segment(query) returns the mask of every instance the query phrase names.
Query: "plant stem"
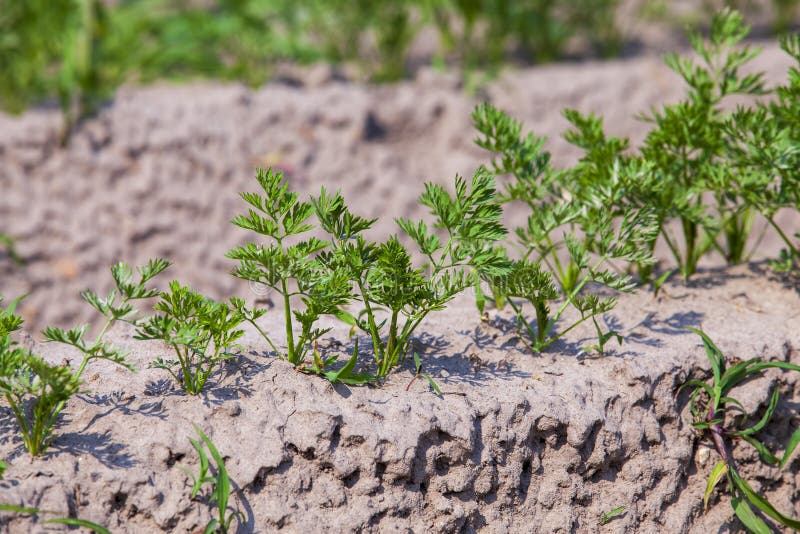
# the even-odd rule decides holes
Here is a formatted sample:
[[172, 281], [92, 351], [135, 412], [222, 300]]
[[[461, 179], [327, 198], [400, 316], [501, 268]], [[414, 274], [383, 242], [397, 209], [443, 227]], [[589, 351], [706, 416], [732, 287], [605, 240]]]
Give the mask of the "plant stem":
[[192, 394], [191, 387], [191, 370], [189, 366], [188, 355], [188, 348], [185, 354], [181, 354], [180, 349], [177, 344], [172, 344], [173, 347], [177, 355], [181, 370], [184, 385], [189, 393]]
[[661, 228], [661, 234], [668, 246], [682, 273], [685, 275], [685, 270], [683, 261], [679, 251], [676, 245], [672, 241], [666, 228], [663, 225]]
[[[94, 342], [92, 345], [93, 348], [97, 346], [100, 341], [115, 320], [116, 318], [112, 317], [107, 319], [105, 323], [96, 337]], [[81, 377], [92, 355], [91, 353], [84, 353], [84, 357], [75, 375], [78, 379]], [[128, 301], [125, 299], [121, 302], [124, 304]]]
[[685, 243], [686, 245], [684, 271], [683, 273], [686, 278], [695, 273], [697, 260], [696, 255], [697, 225], [693, 222], [683, 218], [681, 221], [683, 229]]
[[28, 427], [23, 415], [19, 410], [17, 401], [15, 403], [8, 392], [5, 396], [9, 405], [14, 413], [21, 430], [23, 440], [32, 456], [38, 455], [38, 448], [34, 447]]
[[784, 242], [789, 248], [792, 252], [792, 255], [796, 258], [800, 258], [800, 252], [793, 244], [780, 227], [776, 224], [774, 220], [774, 216], [771, 215], [765, 218], [776, 231]]
[[262, 336], [265, 339], [276, 354], [276, 355], [280, 355], [280, 352], [277, 347], [272, 341], [266, 333], [257, 325], [255, 321], [251, 320], [247, 320]]
[[[729, 464], [733, 467], [732, 462], [732, 457], [723, 435], [724, 431], [722, 423], [716, 423], [709, 427], [715, 446], [723, 461]], [[711, 421], [715, 412], [709, 410], [707, 417], [707, 421]]]
[[282, 293], [284, 304], [285, 327], [286, 333], [288, 357], [289, 361], [296, 366], [300, 363], [296, 359], [292, 325], [290, 301], [287, 282], [284, 277], [281, 281]]
[[374, 353], [377, 362], [380, 364], [383, 357], [383, 351], [380, 342], [380, 334], [374, 319], [374, 314], [362, 281], [359, 277], [357, 282], [367, 313], [367, 317], [370, 336], [372, 340]]
[[396, 350], [395, 346], [397, 338], [397, 322], [399, 310], [392, 310], [389, 331], [389, 335], [386, 346], [386, 351], [383, 356], [383, 361], [379, 370], [379, 376], [385, 376], [388, 372], [393, 363], [394, 357], [393, 357]]
[[[116, 319], [113, 317], [108, 318], [96, 337], [94, 343], [91, 345], [93, 350], [100, 342], [107, 331]], [[92, 357], [92, 353], [83, 351], [84, 352], [84, 356], [74, 376], [78, 379], [81, 377], [88, 363]], [[66, 403], [66, 401], [59, 402], [54, 411], [55, 417], [57, 417], [63, 409]], [[128, 302], [128, 299], [123, 299], [122, 302], [124, 304]]]
[[516, 314], [517, 320], [517, 326], [519, 330], [522, 325], [527, 331], [529, 336], [534, 343], [531, 347], [535, 352], [541, 352], [541, 340], [540, 338], [541, 332], [538, 333], [533, 331], [528, 323], [524, 319], [521, 308], [516, 305], [510, 297], [507, 301]]
[[548, 322], [549, 324], [548, 310], [545, 302], [540, 300], [534, 303], [534, 307], [537, 321], [537, 326], [538, 344], [541, 344], [544, 340], [548, 333]]

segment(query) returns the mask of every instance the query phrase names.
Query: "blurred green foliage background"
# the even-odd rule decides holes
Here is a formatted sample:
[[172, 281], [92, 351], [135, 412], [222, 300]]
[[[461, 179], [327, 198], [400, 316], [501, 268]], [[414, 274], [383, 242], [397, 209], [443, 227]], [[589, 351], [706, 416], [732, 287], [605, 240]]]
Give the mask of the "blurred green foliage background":
[[[287, 61], [304, 64], [319, 61], [355, 63], [370, 80], [395, 81], [405, 76], [411, 48], [422, 31], [433, 37], [435, 50], [429, 60], [436, 65], [457, 64], [467, 72], [479, 69], [493, 71], [510, 59], [538, 62], [561, 58], [569, 44], [579, 42], [590, 55], [609, 56], [621, 51], [622, 40], [616, 19], [618, 0], [119, 0], [0, 0], [0, 108], [17, 113], [33, 103], [56, 100], [65, 114], [67, 128], [112, 95], [116, 87], [125, 82], [144, 83], [158, 79], [219, 78], [259, 85], [268, 79], [277, 63]], [[773, 0], [776, 26], [783, 27], [790, 21], [800, 0]], [[669, 13], [669, 2], [649, 1], [649, 12], [662, 16]], [[714, 10], [720, 2], [701, 0], [701, 7]], [[725, 2], [741, 8], [748, 0]]]

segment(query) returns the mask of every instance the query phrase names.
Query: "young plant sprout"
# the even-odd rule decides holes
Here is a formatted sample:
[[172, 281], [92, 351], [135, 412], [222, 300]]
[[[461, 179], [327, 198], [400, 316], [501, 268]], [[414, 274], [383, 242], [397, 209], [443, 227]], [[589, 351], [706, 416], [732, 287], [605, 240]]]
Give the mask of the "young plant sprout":
[[800, 234], [791, 232], [777, 224], [776, 215], [781, 210], [800, 210], [800, 152], [797, 147], [800, 142], [800, 77], [800, 34], [784, 36], [780, 42], [782, 49], [793, 58], [796, 64], [789, 69], [788, 82], [775, 88], [775, 98], [767, 104], [761, 103], [755, 108], [738, 108], [726, 124], [726, 132], [732, 140], [731, 152], [736, 159], [736, 180], [731, 181], [731, 188], [750, 209], [757, 210], [765, 219], [770, 227], [779, 237], [785, 246], [774, 266], [778, 271], [791, 271], [800, 267]]
[[48, 327], [43, 331], [46, 341], [62, 343], [76, 348], [84, 355], [75, 374], [80, 378], [89, 362], [95, 359], [106, 359], [133, 370], [132, 366], [126, 362], [127, 352], [104, 342], [103, 338], [113, 324], [118, 321], [136, 325], [138, 312], [132, 306], [133, 301], [152, 298], [158, 295], [160, 291], [146, 287], [149, 281], [169, 267], [170, 263], [162, 259], [150, 260], [146, 266], [138, 269], [139, 276], [137, 281], [133, 281], [133, 269], [121, 261], [112, 267], [111, 272], [117, 288], [112, 290], [104, 300], [90, 290], [83, 291], [81, 297], [105, 317], [105, 321], [93, 341], [86, 340], [86, 336], [89, 326], [85, 325], [66, 330], [54, 327]]
[[[541, 352], [554, 342], [587, 320], [591, 320], [597, 335], [598, 343], [584, 348], [584, 351], [595, 350], [602, 354], [608, 341], [615, 337], [620, 345], [623, 339], [616, 331], [603, 332], [596, 317], [613, 309], [617, 301], [616, 297], [602, 297], [585, 290], [590, 283], [622, 292], [632, 292], [635, 286], [631, 278], [603, 266], [612, 258], [641, 264], [651, 261], [646, 243], [655, 230], [645, 215], [635, 211], [630, 219], [625, 218], [617, 231], [613, 228], [609, 217], [598, 214], [596, 224], [586, 233], [596, 252], [591, 252], [584, 247], [584, 243], [569, 235], [565, 236], [565, 243], [577, 274], [572, 291], [562, 294], [554, 283], [552, 274], [544, 269], [541, 264], [526, 259], [515, 262], [511, 274], [491, 278], [490, 282], [496, 294], [501, 294], [516, 313], [517, 326], [523, 332], [532, 351]], [[526, 320], [522, 307], [512, 299], [521, 297], [532, 305], [535, 315], [535, 327]], [[566, 327], [555, 330], [565, 311], [571, 307], [578, 312], [579, 317]], [[556, 311], [551, 313], [551, 306], [558, 302]]]
[[19, 329], [22, 319], [13, 313], [19, 298], [0, 314], [0, 391], [5, 397], [15, 415], [25, 446], [31, 455], [36, 456], [44, 453], [52, 440], [54, 426], [67, 401], [79, 390], [82, 376], [89, 362], [99, 359], [106, 359], [130, 369], [131, 365], [126, 360], [127, 352], [104, 341], [104, 336], [112, 325], [118, 321], [136, 324], [136, 312], [131, 302], [156, 296], [158, 291], [147, 288], [146, 284], [170, 265], [165, 260], [152, 260], [144, 267], [139, 269], [139, 279], [133, 282], [133, 270], [124, 263], [116, 263], [111, 270], [116, 286], [104, 300], [88, 289], [82, 294], [83, 298], [107, 319], [92, 342], [86, 339], [88, 325], [66, 330], [50, 326], [43, 331], [46, 341], [66, 344], [79, 350], [82, 355], [81, 362], [76, 370], [68, 366], [52, 365], [11, 340], [11, 333]]
[[228, 351], [245, 332], [236, 329], [244, 319], [240, 313], [226, 304], [213, 301], [172, 280], [168, 290], [160, 294], [161, 299], [153, 308], [161, 314], [153, 315], [139, 326], [135, 338], [142, 340], [161, 340], [174, 351], [177, 360], [167, 360], [160, 358], [151, 363], [151, 367], [167, 370], [188, 394], [195, 395], [200, 393], [219, 363], [237, 356]]
[[756, 533], [768, 533], [773, 531], [750, 507], [754, 506], [761, 512], [781, 524], [794, 530], [800, 529], [800, 521], [783, 515], [764, 497], [758, 494], [739, 473], [736, 461], [732, 453], [731, 441], [738, 439], [744, 440], [755, 448], [762, 460], [770, 465], [777, 465], [782, 468], [787, 464], [794, 450], [800, 442], [800, 428], [793, 433], [782, 456], [778, 458], [755, 436], [768, 425], [777, 406], [779, 398], [779, 388], [775, 388], [765, 413], [755, 424], [744, 428], [738, 427], [729, 412], [734, 410], [740, 413], [743, 409], [742, 404], [731, 396], [731, 391], [738, 385], [760, 375], [767, 369], [774, 368], [800, 372], [800, 366], [783, 361], [763, 361], [759, 358], [753, 358], [729, 366], [722, 352], [705, 333], [696, 329], [688, 329], [700, 336], [712, 368], [713, 376], [710, 384], [701, 380], [689, 380], [677, 389], [676, 396], [685, 388], [692, 388], [689, 400], [689, 408], [692, 415], [692, 425], [701, 435], [710, 437], [720, 458], [709, 477], [704, 496], [704, 509], [707, 505], [710, 495], [723, 477], [727, 477], [729, 488], [732, 496], [731, 504], [736, 515], [749, 531]]
[[[350, 372], [342, 373], [326, 370], [336, 359], [322, 359], [312, 347], [331, 329], [314, 327], [322, 315], [338, 315], [341, 308], [353, 298], [350, 283], [345, 274], [319, 262], [318, 255], [328, 245], [313, 236], [299, 242], [300, 237], [314, 228], [308, 221], [314, 213], [314, 207], [311, 203], [299, 201], [296, 193], [290, 190], [281, 172], [258, 169], [256, 178], [263, 191], [263, 196], [258, 193], [242, 193], [242, 197], [251, 207], [247, 215], [239, 215], [231, 222], [240, 227], [254, 232], [269, 240], [269, 245], [249, 243], [231, 250], [226, 256], [240, 262], [232, 273], [237, 277], [267, 286], [282, 298], [286, 349], [281, 350], [270, 335], [261, 328], [257, 322], [267, 311], [262, 309], [248, 309], [242, 299], [232, 299], [233, 306], [264, 338], [275, 353], [301, 370], [316, 373], [337, 381], [352, 383], [363, 383], [371, 377], [352, 372], [358, 355], [356, 350], [351, 357], [352, 365], [347, 366]], [[297, 299], [304, 306], [297, 310]], [[309, 355], [313, 356], [313, 363], [308, 363]]]
[[[740, 75], [738, 70], [759, 53], [749, 46], [737, 47], [750, 31], [738, 12], [726, 9], [715, 15], [712, 20], [709, 39], [704, 40], [698, 32], [689, 35], [693, 47], [701, 59], [701, 63], [673, 54], [666, 55], [666, 64], [683, 78], [689, 87], [687, 98], [678, 104], [668, 105], [646, 118], [654, 124], [641, 149], [642, 157], [652, 165], [652, 179], [643, 183], [639, 193], [642, 201], [661, 210], [661, 221], [674, 217], [680, 221], [682, 246], [665, 224], [659, 232], [673, 255], [683, 275], [687, 277], [696, 271], [699, 259], [713, 250], [720, 252], [731, 265], [747, 259], [746, 244], [752, 224], [754, 212], [731, 193], [730, 181], [735, 179], [733, 164], [726, 152], [730, 142], [722, 133], [729, 114], [722, 110], [721, 104], [732, 95], [757, 96], [765, 92], [762, 74]], [[707, 191], [715, 200], [708, 205], [703, 199]]]
[[[477, 144], [493, 153], [493, 170], [514, 178], [507, 186], [504, 202], [523, 202], [532, 209], [527, 225], [516, 230], [524, 260], [543, 261], [565, 295], [573, 290], [579, 277], [576, 263], [560, 254], [567, 244], [553, 233], [581, 236], [600, 206], [616, 221], [627, 218], [633, 209], [650, 213], [657, 229], [647, 244], [651, 256], [659, 239], [667, 246], [684, 278], [696, 272], [701, 259], [715, 252], [732, 265], [748, 260], [761, 239], [749, 240], [756, 216], [761, 213], [787, 246], [781, 261], [790, 268], [797, 254], [797, 245], [775, 221], [774, 214], [783, 207], [798, 208], [797, 140], [800, 85], [796, 67], [791, 69], [789, 83], [778, 88], [776, 100], [726, 112], [724, 105], [734, 95], [752, 97], [767, 94], [761, 73], [743, 75], [739, 72], [759, 51], [740, 44], [750, 31], [738, 12], [726, 9], [714, 16], [707, 40], [695, 32], [689, 36], [700, 62], [671, 53], [665, 63], [683, 78], [689, 87], [685, 100], [653, 111], [643, 118], [654, 125], [637, 152], [630, 152], [628, 140], [605, 136], [601, 118], [567, 109], [565, 116], [573, 128], [564, 135], [567, 140], [585, 151], [577, 166], [559, 171], [550, 166], [550, 154], [543, 150], [544, 139], [522, 134], [522, 125], [489, 105], [478, 106], [472, 116], [480, 135]], [[641, 282], [660, 282], [652, 270], [653, 262], [632, 262], [627, 269], [638, 273]], [[800, 37], [784, 37], [781, 47], [796, 59], [800, 59]], [[593, 250], [590, 236], [580, 237], [584, 248]]]
[[621, 505], [601, 514], [599, 522], [601, 526], [606, 524], [618, 517], [623, 516], [626, 512], [626, 505]]
[[501, 209], [496, 197], [493, 176], [484, 168], [479, 168], [469, 182], [456, 176], [454, 197], [439, 185], [427, 184], [419, 202], [430, 209], [435, 218], [433, 228], [445, 234], [442, 239], [424, 223], [400, 219], [398, 223], [405, 233], [416, 243], [426, 260], [422, 267], [414, 267], [410, 254], [395, 235], [382, 243], [369, 242], [361, 234], [375, 222], [352, 214], [340, 194], [330, 195], [324, 191], [313, 202], [321, 226], [330, 236], [328, 249], [320, 254], [321, 261], [333, 270], [345, 273], [364, 308], [357, 315], [341, 312], [339, 316], [370, 336], [379, 379], [383, 378], [404, 359], [410, 347], [411, 336], [429, 313], [440, 310], [459, 293], [467, 288], [478, 285], [482, 276], [499, 276], [508, 272], [510, 265], [503, 250], [495, 245], [507, 233], [500, 223]]
[[[217, 517], [210, 520], [202, 532], [207, 533], [228, 534], [235, 519], [237, 522], [243, 518], [243, 514], [237, 510], [231, 510], [229, 504], [231, 489], [231, 482], [222, 457], [213, 443], [197, 425], [192, 425], [200, 438], [200, 441], [190, 438], [190, 442], [198, 454], [200, 462], [198, 475], [196, 476], [184, 468], [180, 468], [192, 478], [193, 484], [191, 495], [191, 499], [196, 499], [205, 485], [210, 484], [212, 488], [207, 497], [208, 503], [216, 505]], [[209, 453], [215, 464], [215, 474], [210, 473]]]
[[53, 427], [63, 404], [79, 390], [80, 382], [70, 368], [49, 364], [23, 347], [11, 337], [12, 333], [20, 329], [23, 320], [13, 313], [21, 298], [17, 298], [5, 309], [0, 309], [0, 391], [14, 414], [25, 447], [32, 456], [37, 456], [45, 452], [53, 437]]
[[477, 106], [472, 115], [475, 127], [483, 137], [476, 140], [477, 145], [497, 155], [492, 162], [492, 170], [499, 175], [511, 175], [514, 180], [506, 185], [506, 194], [499, 196], [503, 203], [520, 202], [527, 204], [531, 211], [525, 226], [514, 230], [522, 250], [522, 261], [543, 262], [563, 291], [568, 292], [573, 290], [577, 282], [578, 273], [577, 266], [569, 260], [565, 262], [562, 253], [565, 243], [553, 235], [556, 229], [567, 226], [572, 232], [578, 223], [579, 211], [578, 206], [569, 202], [556, 200], [570, 195], [563, 188], [561, 175], [550, 166], [550, 154], [542, 149], [546, 139], [532, 134], [522, 137], [522, 124], [489, 104]]

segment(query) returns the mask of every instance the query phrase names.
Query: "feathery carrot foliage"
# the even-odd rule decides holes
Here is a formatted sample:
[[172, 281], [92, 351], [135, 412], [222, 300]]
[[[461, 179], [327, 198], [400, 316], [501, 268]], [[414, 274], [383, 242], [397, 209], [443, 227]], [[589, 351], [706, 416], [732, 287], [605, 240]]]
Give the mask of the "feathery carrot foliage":
[[[323, 360], [315, 348], [318, 340], [328, 332], [330, 328], [318, 328], [314, 326], [323, 315], [338, 315], [342, 307], [352, 299], [350, 282], [344, 274], [319, 260], [327, 244], [315, 237], [300, 241], [301, 237], [314, 228], [310, 221], [315, 209], [313, 203], [300, 201], [297, 194], [289, 190], [288, 184], [281, 173], [258, 169], [256, 178], [264, 193], [242, 193], [242, 198], [251, 206], [247, 214], [234, 217], [233, 224], [262, 236], [269, 244], [248, 243], [231, 250], [226, 256], [240, 263], [233, 271], [234, 276], [265, 286], [281, 297], [283, 307], [286, 350], [281, 350], [271, 336], [260, 327], [257, 321], [267, 312], [263, 309], [248, 309], [242, 299], [234, 298], [232, 303], [237, 312], [261, 334], [274, 352], [301, 370], [323, 375], [330, 380], [351, 383], [364, 383], [370, 376], [352, 372], [357, 356], [357, 346], [344, 372], [328, 370], [337, 358]], [[298, 309], [298, 299], [303, 307]]]
[[52, 440], [54, 427], [67, 401], [79, 391], [82, 376], [90, 361], [101, 359], [108, 360], [133, 370], [132, 366], [126, 361], [127, 352], [103, 340], [104, 336], [112, 325], [119, 321], [135, 324], [137, 312], [132, 305], [133, 301], [149, 298], [157, 294], [156, 290], [148, 289], [146, 284], [170, 265], [165, 260], [152, 260], [144, 267], [139, 269], [139, 280], [133, 281], [133, 269], [121, 262], [114, 265], [111, 270], [116, 286], [104, 300], [90, 290], [81, 293], [84, 299], [106, 318], [95, 339], [90, 341], [86, 337], [89, 326], [85, 325], [66, 330], [55, 327], [47, 327], [43, 332], [46, 341], [63, 344], [78, 350], [83, 357], [77, 369], [73, 370], [68, 364], [60, 366], [49, 363], [12, 339], [11, 334], [21, 327], [22, 319], [13, 312], [21, 298], [16, 299], [4, 310], [0, 310], [0, 389], [13, 412], [26, 448], [31, 455], [36, 456], [44, 453]]
[[[503, 250], [496, 243], [507, 233], [500, 223], [501, 209], [495, 194], [493, 177], [485, 168], [477, 169], [470, 182], [460, 177], [455, 178], [455, 195], [451, 196], [442, 186], [427, 184], [419, 202], [430, 209], [435, 219], [431, 228], [423, 221], [398, 220], [399, 227], [414, 241], [425, 261], [417, 267], [410, 253], [394, 235], [382, 243], [371, 242], [362, 235], [374, 222], [352, 214], [340, 194], [331, 195], [324, 191], [313, 202], [321, 227], [329, 236], [328, 249], [320, 254], [320, 260], [332, 270], [345, 274], [363, 308], [357, 315], [342, 311], [338, 316], [370, 336], [377, 367], [377, 378], [382, 379], [405, 358], [410, 348], [413, 333], [431, 312], [441, 310], [459, 293], [470, 287], [477, 287], [482, 276], [499, 276], [508, 272], [510, 265]], [[444, 233], [441, 238], [436, 231]]]
[[160, 340], [174, 351], [177, 360], [158, 359], [151, 363], [151, 367], [163, 369], [169, 372], [188, 394], [195, 395], [200, 393], [220, 362], [237, 356], [229, 351], [244, 332], [236, 329], [245, 320], [240, 313], [225, 303], [217, 303], [175, 281], [169, 283], [169, 290], [160, 293], [160, 301], [153, 307], [158, 313], [139, 324], [135, 338], [141, 340]]

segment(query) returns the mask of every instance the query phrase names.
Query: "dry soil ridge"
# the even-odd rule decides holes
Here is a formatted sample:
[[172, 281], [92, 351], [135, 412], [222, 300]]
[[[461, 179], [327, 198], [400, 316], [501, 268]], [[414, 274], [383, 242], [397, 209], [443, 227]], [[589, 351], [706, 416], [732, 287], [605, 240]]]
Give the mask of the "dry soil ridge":
[[[92, 391], [71, 403], [49, 455], [29, 462], [14, 434], [8, 412], [4, 412], [0, 455], [12, 464], [0, 488], [0, 501], [71, 513], [106, 524], [114, 532], [194, 532], [210, 517], [207, 506], [189, 500], [189, 480], [178, 465], [194, 470], [198, 461], [188, 441], [195, 421], [207, 432], [224, 456], [239, 496], [235, 501], [246, 516], [243, 532], [410, 532], [738, 532], [727, 500], [714, 498], [712, 508], [704, 516], [701, 502], [705, 479], [717, 458], [695, 439], [693, 431], [680, 419], [672, 392], [690, 374], [709, 369], [697, 337], [684, 331], [685, 326], [703, 326], [729, 355], [789, 359], [800, 364], [799, 295], [757, 267], [702, 273], [691, 286], [674, 282], [658, 300], [646, 291], [624, 298], [607, 321], [617, 325], [627, 342], [604, 357], [577, 356], [577, 347], [590, 338], [591, 330], [580, 330], [549, 354], [532, 356], [508, 328], [508, 313], [494, 311], [481, 322], [469, 296], [461, 296], [447, 312], [430, 317], [416, 342], [427, 366], [446, 393], [436, 397], [424, 381], [416, 381], [407, 393], [408, 369], [396, 373], [382, 388], [346, 388], [295, 372], [289, 364], [266, 356], [257, 337], [249, 330], [244, 343], [250, 350], [237, 365], [228, 366], [201, 398], [179, 394], [161, 371], [145, 368], [154, 357], [169, 355], [156, 343], [133, 343], [130, 330], [116, 329], [113, 339], [131, 348], [139, 373], [99, 365], [89, 371], [99, 376], [86, 384]], [[783, 444], [797, 423], [793, 409], [798, 377], [787, 374], [779, 381], [757, 380], [742, 388], [740, 396], [749, 410], [762, 406], [776, 383], [786, 394], [766, 441]], [[766, 489], [780, 510], [799, 515], [797, 461], [783, 472], [760, 465], [750, 449], [736, 449], [746, 460], [742, 472]], [[603, 527], [598, 526], [598, 515], [624, 503], [628, 513]], [[10, 532], [44, 532], [28, 520], [16, 519], [6, 525]], [[62, 359], [65, 354], [43, 344], [50, 358]], [[331, 341], [328, 352], [347, 348]]]

